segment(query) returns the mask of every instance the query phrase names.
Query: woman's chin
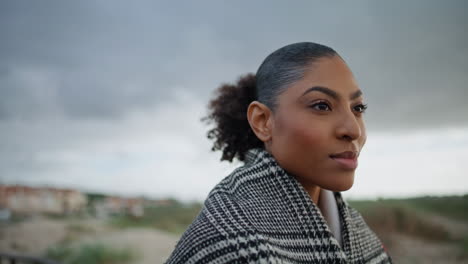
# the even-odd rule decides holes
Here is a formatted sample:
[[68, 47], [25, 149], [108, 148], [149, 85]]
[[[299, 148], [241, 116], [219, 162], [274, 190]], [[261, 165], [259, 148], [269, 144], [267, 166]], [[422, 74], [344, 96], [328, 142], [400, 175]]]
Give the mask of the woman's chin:
[[342, 178], [338, 181], [326, 184], [323, 184], [321, 187], [328, 190], [335, 192], [343, 192], [349, 190], [353, 186], [354, 182], [354, 174], [351, 176], [347, 176], [349, 177]]

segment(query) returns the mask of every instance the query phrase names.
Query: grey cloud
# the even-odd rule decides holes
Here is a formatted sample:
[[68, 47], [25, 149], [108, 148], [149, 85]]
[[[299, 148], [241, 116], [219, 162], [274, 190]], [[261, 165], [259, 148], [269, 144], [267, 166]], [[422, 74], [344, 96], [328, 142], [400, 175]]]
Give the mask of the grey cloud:
[[[181, 5], [144, 2], [138, 5], [131, 5], [123, 1], [83, 1], [68, 3], [57, 1], [30, 3], [8, 1], [1, 4], [0, 34], [6, 38], [0, 44], [0, 69], [5, 69], [0, 76], [0, 118], [35, 118], [52, 115], [55, 111], [70, 119], [83, 118], [113, 119], [133, 110], [145, 110], [171, 98], [174, 89], [188, 89], [194, 91], [203, 100], [208, 101], [213, 90], [222, 82], [234, 81], [240, 74], [255, 71], [263, 58], [274, 49], [291, 42], [309, 40], [331, 45], [345, 57], [356, 75], [369, 101], [368, 121], [371, 128], [378, 129], [446, 125], [466, 125], [467, 121], [463, 116], [468, 113], [467, 94], [468, 44], [466, 31], [467, 19], [464, 13], [467, 4], [462, 1], [441, 2], [383, 3], [365, 2], [350, 5], [318, 4], [305, 1], [293, 5], [283, 2], [229, 3], [195, 3], [188, 1]], [[43, 74], [42, 87], [28, 80], [29, 76], [18, 74], [25, 69], [36, 69], [39, 74]]]
[[349, 52], [351, 65], [355, 64], [359, 81], [366, 90], [371, 106], [368, 117], [372, 128], [381, 129], [429, 128], [448, 126], [467, 126], [468, 106], [465, 102], [468, 97], [468, 90], [466, 86], [468, 79], [468, 35], [465, 31], [468, 20], [464, 13], [468, 3], [460, 1], [454, 1], [449, 3], [441, 3], [433, 2], [425, 4], [413, 2], [401, 6], [387, 3], [381, 5], [373, 4], [368, 12], [373, 15], [371, 33], [368, 39], [375, 47], [365, 52], [358, 52], [358, 48], [354, 48]]

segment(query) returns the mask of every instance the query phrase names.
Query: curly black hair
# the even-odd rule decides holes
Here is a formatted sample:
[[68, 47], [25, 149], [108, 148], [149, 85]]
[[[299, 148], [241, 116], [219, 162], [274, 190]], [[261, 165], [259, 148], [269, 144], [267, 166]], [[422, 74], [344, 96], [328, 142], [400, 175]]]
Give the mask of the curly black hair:
[[209, 114], [201, 120], [210, 123], [215, 123], [215, 127], [207, 132], [207, 138], [214, 140], [213, 151], [222, 150], [221, 160], [231, 161], [235, 158], [244, 162], [246, 151], [252, 148], [264, 148], [264, 143], [258, 139], [251, 128], [247, 118], [247, 110], [250, 103], [255, 100], [264, 104], [274, 112], [276, 105], [277, 96], [293, 83], [302, 78], [306, 70], [317, 60], [323, 57], [332, 57], [338, 54], [331, 48], [320, 44], [309, 42], [301, 42], [288, 45], [273, 52], [263, 61], [256, 74], [251, 73], [241, 76], [235, 84], [223, 84], [217, 89], [215, 98], [211, 100], [208, 106]]
[[209, 106], [210, 114], [203, 119], [209, 123], [216, 122], [216, 127], [208, 131], [207, 138], [215, 140], [212, 151], [222, 150], [222, 155], [221, 160], [226, 160], [231, 162], [235, 158], [243, 161], [245, 157], [245, 153], [249, 148], [263, 147], [263, 142], [258, 139], [252, 130], [247, 119], [247, 109], [249, 104], [256, 99], [256, 79], [254, 74], [250, 73], [240, 77], [235, 84], [222, 84], [217, 90], [217, 95], [214, 99], [210, 101]]

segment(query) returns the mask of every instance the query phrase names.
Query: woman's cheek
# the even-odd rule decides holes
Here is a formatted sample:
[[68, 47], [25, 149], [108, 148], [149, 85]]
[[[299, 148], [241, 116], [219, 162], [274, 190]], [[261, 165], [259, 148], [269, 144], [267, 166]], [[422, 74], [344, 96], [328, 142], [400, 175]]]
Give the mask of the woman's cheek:
[[[324, 136], [325, 132], [320, 126], [316, 125], [317, 126], [306, 125], [303, 123], [294, 130], [293, 138], [299, 143], [305, 147], [314, 147], [324, 143]], [[305, 149], [309, 149], [311, 148], [307, 148]]]

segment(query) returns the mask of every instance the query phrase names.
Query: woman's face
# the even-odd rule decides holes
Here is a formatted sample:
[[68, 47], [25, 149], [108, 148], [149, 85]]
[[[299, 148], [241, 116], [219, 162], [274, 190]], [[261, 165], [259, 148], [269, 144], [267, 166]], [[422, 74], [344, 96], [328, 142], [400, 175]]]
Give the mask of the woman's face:
[[365, 108], [360, 90], [349, 68], [339, 56], [329, 58], [325, 57], [318, 60], [307, 70], [303, 78], [290, 86], [278, 96], [277, 106], [272, 116], [271, 129], [271, 140], [267, 142], [266, 147], [284, 169], [296, 177], [305, 187], [316, 186], [334, 191], [343, 191], [352, 187], [354, 180], [354, 173], [357, 166], [357, 158], [366, 140], [366, 133], [362, 113]]

